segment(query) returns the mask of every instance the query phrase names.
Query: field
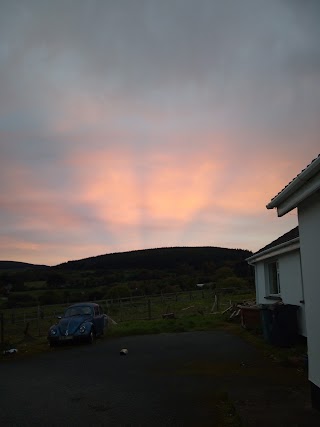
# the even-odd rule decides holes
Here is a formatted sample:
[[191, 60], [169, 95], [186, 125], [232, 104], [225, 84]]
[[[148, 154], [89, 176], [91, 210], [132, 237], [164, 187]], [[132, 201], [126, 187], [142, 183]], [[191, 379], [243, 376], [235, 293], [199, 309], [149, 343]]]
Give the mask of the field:
[[[254, 300], [254, 294], [245, 291], [239, 292], [214, 294], [211, 290], [197, 290], [197, 291], [173, 293], [143, 297], [134, 297], [111, 300], [96, 301], [102, 306], [105, 313], [115, 322], [108, 332], [108, 336], [128, 335], [145, 333], [178, 332], [190, 330], [207, 330], [215, 327], [222, 322], [223, 318], [221, 314], [230, 304], [247, 300]], [[68, 304], [51, 305], [1, 310], [2, 317], [0, 338], [2, 348], [15, 347], [28, 348], [46, 345], [46, 336], [49, 327], [57, 321], [57, 316], [62, 315]]]

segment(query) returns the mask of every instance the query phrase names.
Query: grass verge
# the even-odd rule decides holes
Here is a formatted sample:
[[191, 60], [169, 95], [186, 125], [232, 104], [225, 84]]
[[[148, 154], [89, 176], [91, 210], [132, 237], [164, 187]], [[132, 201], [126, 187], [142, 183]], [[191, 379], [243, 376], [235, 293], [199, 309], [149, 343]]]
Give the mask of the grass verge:
[[186, 316], [176, 319], [158, 319], [152, 320], [130, 321], [122, 322], [111, 326], [107, 334], [110, 337], [117, 337], [135, 335], [140, 335], [164, 333], [174, 333], [192, 331], [202, 331], [215, 329], [224, 324], [223, 318], [219, 313], [214, 315], [210, 315], [204, 316], [200, 315]]

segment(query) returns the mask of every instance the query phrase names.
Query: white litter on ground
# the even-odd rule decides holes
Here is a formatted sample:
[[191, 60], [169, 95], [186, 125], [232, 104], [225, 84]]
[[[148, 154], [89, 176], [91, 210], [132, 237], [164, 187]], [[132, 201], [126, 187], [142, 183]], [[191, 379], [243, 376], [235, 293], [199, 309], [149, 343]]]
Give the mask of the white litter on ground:
[[14, 354], [18, 352], [18, 350], [14, 348], [11, 349], [3, 351], [3, 353], [4, 355], [9, 354]]

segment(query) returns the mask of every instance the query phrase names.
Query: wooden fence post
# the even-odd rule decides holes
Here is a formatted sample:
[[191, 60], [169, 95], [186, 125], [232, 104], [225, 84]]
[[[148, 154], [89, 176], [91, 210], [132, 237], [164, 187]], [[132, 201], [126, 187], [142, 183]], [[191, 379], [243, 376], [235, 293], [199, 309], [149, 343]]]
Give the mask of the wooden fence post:
[[219, 293], [215, 293], [214, 297], [214, 301], [211, 311], [212, 313], [217, 312], [219, 312]]

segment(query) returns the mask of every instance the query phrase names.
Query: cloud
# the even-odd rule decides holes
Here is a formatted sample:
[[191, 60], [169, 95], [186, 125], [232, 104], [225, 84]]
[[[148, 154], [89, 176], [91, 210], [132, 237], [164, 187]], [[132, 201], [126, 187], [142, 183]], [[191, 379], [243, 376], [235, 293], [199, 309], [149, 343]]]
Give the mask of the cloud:
[[36, 260], [46, 248], [50, 261], [87, 256], [103, 252], [160, 246], [197, 244], [228, 245], [257, 249], [268, 242], [269, 233], [285, 231], [294, 219], [290, 217], [280, 221], [264, 207], [319, 151], [319, 134], [320, 90], [319, 3], [309, 0], [306, 6], [297, 1], [273, 0], [267, 2], [252, 0], [220, 2], [208, 0], [120, 1], [42, 1], [14, 2], [4, 0], [1, 7], [0, 26], [0, 233], [5, 242], [0, 249], [0, 258], [20, 256], [29, 256], [28, 247]]

